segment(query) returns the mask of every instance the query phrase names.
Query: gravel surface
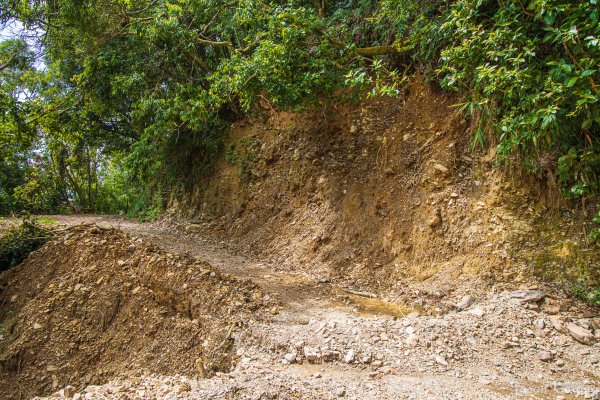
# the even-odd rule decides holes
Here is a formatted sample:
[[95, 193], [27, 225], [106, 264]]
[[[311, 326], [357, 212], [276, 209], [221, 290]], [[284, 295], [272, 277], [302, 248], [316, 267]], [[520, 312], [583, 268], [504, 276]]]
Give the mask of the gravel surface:
[[210, 378], [194, 376], [167, 376], [151, 373], [132, 376], [127, 371], [103, 385], [61, 389], [52, 396], [76, 399], [190, 399], [194, 398], [211, 399], [328, 399], [337, 398], [360, 399], [522, 399], [600, 399], [600, 319], [596, 310], [579, 305], [565, 307], [560, 296], [533, 285], [516, 290], [498, 289], [481, 293], [472, 284], [466, 283], [460, 292], [465, 296], [453, 298], [453, 307], [444, 306], [439, 313], [373, 298], [368, 294], [347, 293], [325, 282], [298, 275], [288, 275], [272, 270], [269, 266], [199, 241], [194, 244], [183, 237], [176, 237], [166, 228], [156, 235], [160, 227], [91, 217], [84, 221], [69, 217], [60, 222], [72, 224], [91, 221], [116, 225], [130, 234], [151, 237], [170, 251], [186, 252], [202, 258], [217, 268], [243, 276], [244, 272], [264, 288], [267, 294], [281, 301], [271, 309], [272, 318], [248, 321], [244, 330], [235, 333], [235, 351], [230, 372], [220, 372]]

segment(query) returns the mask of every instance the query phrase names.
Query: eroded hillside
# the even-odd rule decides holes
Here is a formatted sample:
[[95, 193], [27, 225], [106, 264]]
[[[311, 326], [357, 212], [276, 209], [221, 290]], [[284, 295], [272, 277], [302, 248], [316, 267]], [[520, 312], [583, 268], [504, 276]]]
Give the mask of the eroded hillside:
[[578, 282], [597, 283], [600, 272], [598, 252], [585, 236], [589, 229], [580, 211], [565, 212], [551, 185], [515, 172], [493, 168], [494, 153], [470, 152], [472, 128], [452, 106], [460, 100], [439, 92], [417, 78], [411, 82], [403, 99], [379, 99], [352, 106], [329, 106], [318, 111], [295, 114], [265, 111], [265, 118], [240, 122], [233, 127], [226, 149], [212, 177], [199, 183], [194, 194], [172, 200], [171, 212], [195, 223], [187, 226], [188, 231], [203, 232], [206, 226], [230, 243], [276, 262], [283, 271], [307, 271], [320, 278], [343, 282], [357, 288], [396, 292], [405, 290], [407, 282], [429, 280], [421, 287], [427, 292], [449, 291], [461, 279], [478, 280], [487, 287], [500, 282], [519, 284], [540, 277], [569, 287]]

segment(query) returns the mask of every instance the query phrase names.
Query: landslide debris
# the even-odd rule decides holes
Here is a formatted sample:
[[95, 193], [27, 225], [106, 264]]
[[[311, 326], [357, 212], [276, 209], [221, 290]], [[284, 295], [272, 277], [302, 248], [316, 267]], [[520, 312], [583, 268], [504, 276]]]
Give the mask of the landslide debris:
[[106, 382], [126, 372], [130, 374], [154, 373], [206, 377], [220, 371], [229, 371], [234, 350], [234, 340], [250, 318], [262, 318], [265, 306], [271, 301], [256, 284], [220, 274], [207, 263], [188, 256], [170, 254], [141, 239], [133, 239], [120, 230], [91, 227], [76, 227], [54, 239], [30, 255], [24, 263], [0, 275], [0, 398], [26, 398], [50, 393], [67, 385], [78, 387]]

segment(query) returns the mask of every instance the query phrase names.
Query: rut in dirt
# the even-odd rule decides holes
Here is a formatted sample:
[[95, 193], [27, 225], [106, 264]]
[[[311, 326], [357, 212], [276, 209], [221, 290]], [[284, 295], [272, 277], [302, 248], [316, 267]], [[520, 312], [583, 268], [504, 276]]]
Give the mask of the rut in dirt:
[[218, 242], [207, 236], [199, 238], [185, 234], [165, 223], [142, 223], [118, 217], [108, 216], [82, 215], [78, 216], [53, 216], [57, 221], [68, 226], [79, 224], [99, 224], [107, 228], [116, 228], [136, 237], [142, 238], [174, 254], [188, 254], [206, 262], [223, 273], [230, 274], [241, 279], [249, 279], [277, 299], [279, 307], [300, 318], [306, 319], [316, 315], [322, 315], [328, 311], [338, 309], [355, 313], [359, 315], [385, 315], [401, 318], [413, 312], [424, 311], [416, 304], [407, 304], [378, 297], [376, 294], [358, 289], [333, 285], [329, 279], [316, 279], [308, 274], [277, 271], [272, 265], [241, 254], [227, 248], [225, 242]]

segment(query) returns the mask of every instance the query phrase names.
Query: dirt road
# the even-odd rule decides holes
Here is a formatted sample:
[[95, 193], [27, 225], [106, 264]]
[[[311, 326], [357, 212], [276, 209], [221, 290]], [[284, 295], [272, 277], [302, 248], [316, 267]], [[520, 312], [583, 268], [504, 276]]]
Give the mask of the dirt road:
[[[118, 228], [135, 237], [142, 237], [175, 254], [186, 253], [206, 261], [219, 270], [257, 283], [281, 304], [272, 310], [273, 318], [268, 321], [250, 321], [246, 330], [236, 338], [236, 359], [234, 370], [205, 380], [192, 377], [148, 375], [131, 377], [123, 370], [123, 378], [82, 390], [61, 392], [71, 397], [100, 399], [141, 398], [263, 399], [286, 398], [324, 399], [335, 398], [363, 399], [456, 398], [464, 399], [563, 398], [600, 398], [600, 320], [586, 307], [561, 308], [558, 314], [540, 306], [553, 295], [534, 290], [500, 291], [465, 298], [451, 311], [420, 310], [418, 306], [374, 298], [369, 294], [337, 287], [317, 277], [278, 272], [274, 266], [231, 251], [207, 237], [199, 240], [165, 224], [145, 224], [107, 216], [60, 216], [55, 218], [59, 223], [70, 225], [91, 223]], [[569, 322], [595, 333], [596, 339], [590, 344], [579, 343], [566, 327]]]

